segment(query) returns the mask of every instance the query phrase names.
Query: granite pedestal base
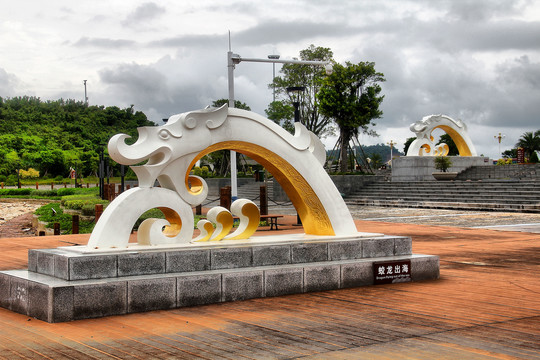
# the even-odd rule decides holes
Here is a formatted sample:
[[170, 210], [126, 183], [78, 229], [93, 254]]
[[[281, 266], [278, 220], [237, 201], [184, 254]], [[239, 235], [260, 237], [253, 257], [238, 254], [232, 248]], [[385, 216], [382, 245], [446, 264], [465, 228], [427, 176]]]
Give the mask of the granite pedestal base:
[[73, 251], [68, 248], [29, 250], [28, 270], [0, 271], [0, 306], [48, 322], [61, 322], [74, 320], [222, 302], [370, 285], [375, 284], [374, 263], [404, 261], [410, 261], [410, 280], [415, 281], [439, 278], [439, 258], [435, 256], [411, 254], [411, 238], [395, 236], [381, 236], [365, 237], [359, 236], [341, 240], [313, 239], [307, 241], [273, 242], [210, 246], [194, 245], [178, 248], [135, 251], [119, 251], [96, 254]]

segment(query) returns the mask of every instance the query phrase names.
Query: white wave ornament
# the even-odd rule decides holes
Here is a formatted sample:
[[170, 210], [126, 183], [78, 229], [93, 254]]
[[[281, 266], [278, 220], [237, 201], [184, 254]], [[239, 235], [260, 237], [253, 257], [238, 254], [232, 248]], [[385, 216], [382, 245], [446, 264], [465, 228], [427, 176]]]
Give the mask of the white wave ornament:
[[[139, 139], [132, 145], [125, 144], [126, 135], [119, 134], [112, 137], [108, 147], [111, 158], [121, 164], [134, 165], [146, 160], [145, 165], [131, 166], [138, 178], [140, 187], [123, 193], [112, 202], [101, 217], [88, 243], [88, 249], [127, 248], [131, 229], [141, 212], [155, 207], [174, 210], [164, 211], [167, 222], [153, 220], [143, 224], [139, 242], [153, 245], [189, 242], [193, 234], [193, 215], [191, 207], [201, 204], [208, 194], [208, 186], [203, 179], [189, 174], [197, 160], [205, 155], [218, 150], [234, 150], [250, 157], [265, 167], [280, 184], [295, 207], [302, 221], [306, 234], [331, 236], [357, 234], [356, 226], [339, 192], [322, 166], [325, 159], [325, 149], [320, 140], [300, 123], [295, 123], [295, 135], [290, 134], [272, 121], [252, 112], [236, 109], [229, 109], [225, 106], [218, 109], [212, 108], [175, 115], [163, 126], [139, 128]], [[254, 231], [252, 218], [256, 211], [249, 205], [244, 204], [238, 216], [247, 215], [250, 219], [245, 227], [231, 235], [220, 233], [231, 238], [243, 238]], [[218, 238], [214, 230], [209, 240]], [[162, 188], [153, 187], [157, 179]], [[208, 225], [202, 225], [205, 231], [209, 230]]]
[[416, 134], [416, 139], [411, 143], [407, 152], [407, 156], [444, 156], [448, 154], [449, 148], [447, 144], [443, 144], [435, 145], [432, 133], [435, 129], [439, 128], [443, 130], [452, 138], [458, 149], [460, 156], [477, 156], [475, 148], [467, 132], [467, 127], [465, 123], [459, 119], [455, 120], [445, 115], [430, 115], [417, 122], [410, 125], [410, 130]]

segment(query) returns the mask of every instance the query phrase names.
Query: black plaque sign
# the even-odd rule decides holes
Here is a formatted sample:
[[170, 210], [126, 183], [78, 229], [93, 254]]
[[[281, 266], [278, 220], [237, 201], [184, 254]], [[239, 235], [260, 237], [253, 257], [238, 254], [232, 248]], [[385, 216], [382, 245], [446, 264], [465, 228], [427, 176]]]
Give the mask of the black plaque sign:
[[407, 282], [411, 281], [411, 264], [410, 260], [394, 260], [396, 261], [374, 262], [373, 264], [374, 280], [374, 284], [383, 284], [392, 283]]

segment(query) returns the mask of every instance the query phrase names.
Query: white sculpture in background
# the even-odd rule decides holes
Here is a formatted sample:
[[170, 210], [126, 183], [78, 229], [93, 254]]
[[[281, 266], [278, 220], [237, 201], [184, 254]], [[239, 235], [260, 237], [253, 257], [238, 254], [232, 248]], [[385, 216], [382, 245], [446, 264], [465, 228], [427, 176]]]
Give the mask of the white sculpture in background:
[[434, 140], [432, 133], [435, 129], [439, 128], [443, 130], [452, 138], [458, 149], [460, 156], [477, 156], [475, 148], [467, 132], [467, 126], [462, 120], [455, 120], [445, 115], [430, 115], [415, 123], [411, 124], [410, 130], [416, 134], [416, 139], [410, 145], [407, 152], [407, 156], [444, 156], [448, 154], [449, 150], [448, 145], [443, 143], [438, 145], [434, 144]]
[[[211, 209], [206, 220], [201, 220], [197, 225], [201, 232], [200, 236], [193, 240], [193, 207], [202, 203], [208, 195], [208, 186], [202, 178], [189, 174], [196, 162], [205, 155], [218, 150], [229, 149], [245, 154], [263, 165], [281, 185], [293, 203], [302, 221], [306, 234], [335, 236], [356, 234], [357, 230], [348, 209], [333, 182], [323, 168], [326, 154], [320, 139], [299, 123], [295, 123], [295, 135], [290, 134], [274, 122], [252, 112], [225, 107], [213, 108], [173, 115], [164, 126], [139, 128], [139, 137], [135, 144], [129, 146], [124, 142], [129, 136], [122, 134], [115, 135], [109, 140], [108, 148], [110, 157], [118, 163], [132, 165], [146, 161], [145, 165], [131, 166], [139, 179], [139, 187], [128, 190], [117, 197], [105, 210], [97, 223], [88, 243], [87, 249], [127, 248], [132, 227], [142, 213], [153, 208], [159, 208], [164, 214], [166, 219], [148, 219], [139, 226], [138, 243], [144, 245], [178, 244], [194, 241], [205, 241], [249, 238], [257, 228], [259, 221], [259, 210], [250, 200], [239, 199], [230, 207], [233, 214], [222, 208]], [[240, 226], [234, 233], [227, 235], [232, 227], [232, 215], [240, 217]], [[157, 178], [161, 187], [153, 187]], [[215, 230], [210, 221], [217, 223]]]

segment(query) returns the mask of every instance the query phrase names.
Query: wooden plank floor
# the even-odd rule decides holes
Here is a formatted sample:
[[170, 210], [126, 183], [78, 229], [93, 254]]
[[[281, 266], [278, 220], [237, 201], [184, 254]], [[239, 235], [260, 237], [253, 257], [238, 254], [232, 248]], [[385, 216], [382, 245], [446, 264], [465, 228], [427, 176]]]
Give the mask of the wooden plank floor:
[[[389, 359], [540, 359], [540, 235], [528, 233], [361, 221], [356, 222], [361, 231], [412, 236], [414, 252], [441, 256], [441, 279], [434, 281], [375, 286], [252, 300], [63, 323], [50, 324], [0, 308], [0, 358], [11, 359], [272, 359], [352, 359], [356, 358]], [[64, 241], [85, 243], [87, 236], [69, 236], [38, 238], [0, 239], [1, 269], [26, 268], [26, 249], [62, 246]]]

